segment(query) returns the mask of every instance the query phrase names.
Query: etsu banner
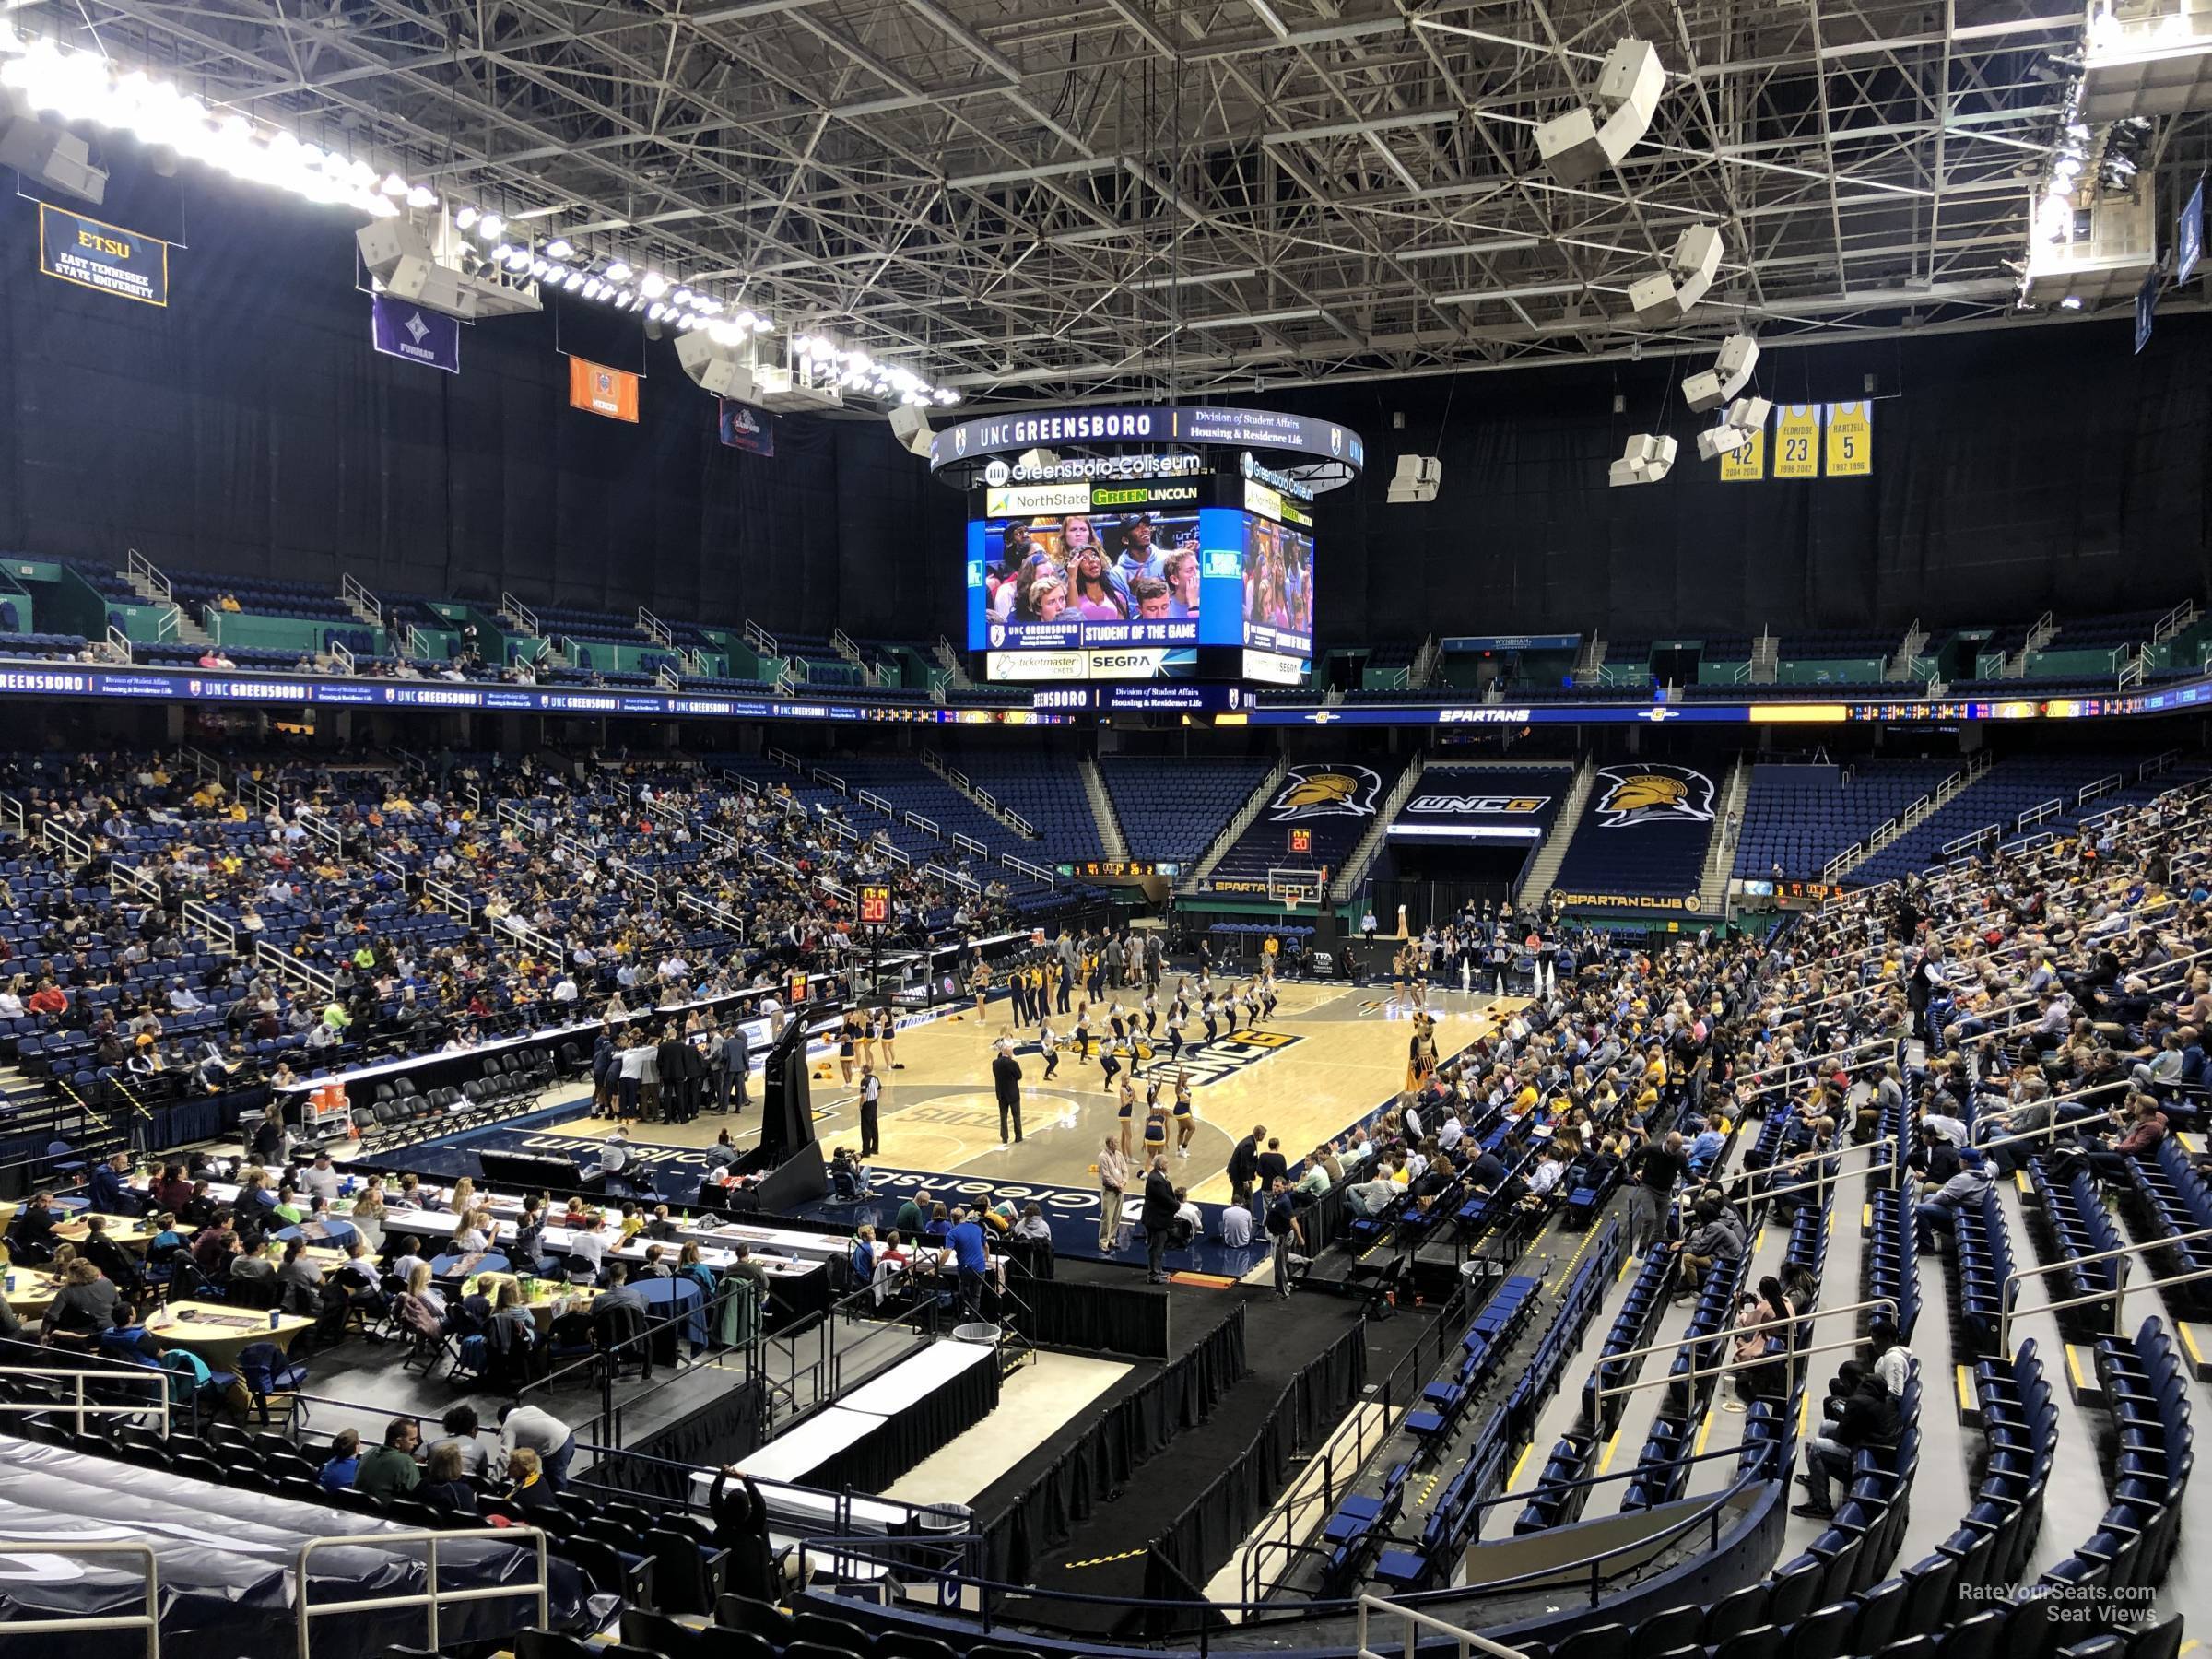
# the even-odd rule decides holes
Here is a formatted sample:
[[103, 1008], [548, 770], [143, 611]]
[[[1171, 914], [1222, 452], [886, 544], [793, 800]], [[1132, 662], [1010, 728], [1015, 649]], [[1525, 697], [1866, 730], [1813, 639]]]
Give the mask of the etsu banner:
[[372, 295], [372, 343], [377, 352], [455, 373], [460, 370], [460, 321], [386, 294]]
[[47, 275], [80, 287], [164, 308], [167, 301], [169, 244], [164, 241], [39, 203], [41, 270]]

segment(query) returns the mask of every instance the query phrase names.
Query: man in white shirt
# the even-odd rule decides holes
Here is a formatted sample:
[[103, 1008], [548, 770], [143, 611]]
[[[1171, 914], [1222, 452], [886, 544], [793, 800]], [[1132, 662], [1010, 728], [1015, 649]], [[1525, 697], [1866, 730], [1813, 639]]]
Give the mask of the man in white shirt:
[[577, 1000], [579, 993], [577, 984], [572, 976], [564, 971], [554, 987], [551, 995], [554, 1002], [561, 1004], [572, 1004]]
[[602, 1218], [574, 1231], [569, 1246], [569, 1255], [588, 1264], [591, 1277], [595, 1280], [599, 1275], [608, 1247]]
[[1231, 1204], [1221, 1211], [1220, 1237], [1222, 1243], [1233, 1248], [1249, 1245], [1252, 1240], [1252, 1218], [1250, 1211], [1242, 1206]]
[[340, 1178], [327, 1151], [319, 1151], [311, 1167], [302, 1173], [300, 1182], [311, 1195], [326, 1203], [335, 1201], [340, 1189]]
[[537, 1453], [545, 1479], [558, 1490], [566, 1483], [570, 1462], [574, 1450], [574, 1432], [560, 1419], [533, 1405], [501, 1406], [500, 1413], [500, 1457], [503, 1465], [508, 1454], [519, 1446]]

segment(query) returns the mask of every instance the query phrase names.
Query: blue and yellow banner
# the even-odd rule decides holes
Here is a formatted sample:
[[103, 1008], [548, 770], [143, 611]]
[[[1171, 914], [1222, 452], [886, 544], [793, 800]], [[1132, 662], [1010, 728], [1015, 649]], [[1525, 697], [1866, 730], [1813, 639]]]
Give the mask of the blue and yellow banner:
[[46, 275], [82, 287], [143, 303], [166, 307], [168, 292], [167, 241], [82, 216], [40, 202], [40, 269]]

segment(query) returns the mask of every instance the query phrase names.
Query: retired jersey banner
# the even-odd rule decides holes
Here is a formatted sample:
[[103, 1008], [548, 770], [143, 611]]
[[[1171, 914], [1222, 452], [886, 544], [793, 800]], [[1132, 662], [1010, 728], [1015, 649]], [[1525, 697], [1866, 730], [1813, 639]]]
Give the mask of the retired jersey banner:
[[79, 287], [159, 307], [167, 306], [169, 243], [161, 240], [40, 203], [40, 267], [42, 273]]
[[1787, 405], [1780, 406], [1776, 414], [1775, 448], [1772, 475], [1776, 478], [1808, 478], [1819, 477], [1820, 406], [1812, 405]]
[[724, 445], [767, 457], [774, 455], [774, 437], [772, 420], [765, 412], [733, 399], [722, 398], [719, 408], [719, 437]]
[[1871, 473], [1871, 402], [1840, 402], [1826, 406], [1826, 447], [1825, 468], [1829, 477], [1867, 476]]
[[1719, 476], [1722, 481], [1759, 481], [1765, 477], [1767, 433], [1763, 426], [1753, 430], [1747, 442], [1721, 455]]
[[639, 378], [635, 373], [608, 368], [574, 356], [570, 357], [570, 394], [571, 407], [635, 424], [639, 419]]

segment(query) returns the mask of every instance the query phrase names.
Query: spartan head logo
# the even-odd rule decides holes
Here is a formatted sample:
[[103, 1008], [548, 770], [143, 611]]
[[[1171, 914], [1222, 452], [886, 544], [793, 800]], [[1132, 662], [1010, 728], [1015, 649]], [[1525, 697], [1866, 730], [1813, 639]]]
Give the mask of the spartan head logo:
[[1711, 821], [1715, 786], [1707, 775], [1688, 768], [1661, 764], [1612, 766], [1600, 771], [1596, 777], [1600, 792], [1594, 806], [1605, 827], [1613, 828], [1659, 821]]
[[1380, 776], [1368, 767], [1304, 765], [1291, 768], [1284, 784], [1269, 807], [1271, 820], [1281, 823], [1331, 815], [1366, 817], [1374, 814], [1381, 783]]

